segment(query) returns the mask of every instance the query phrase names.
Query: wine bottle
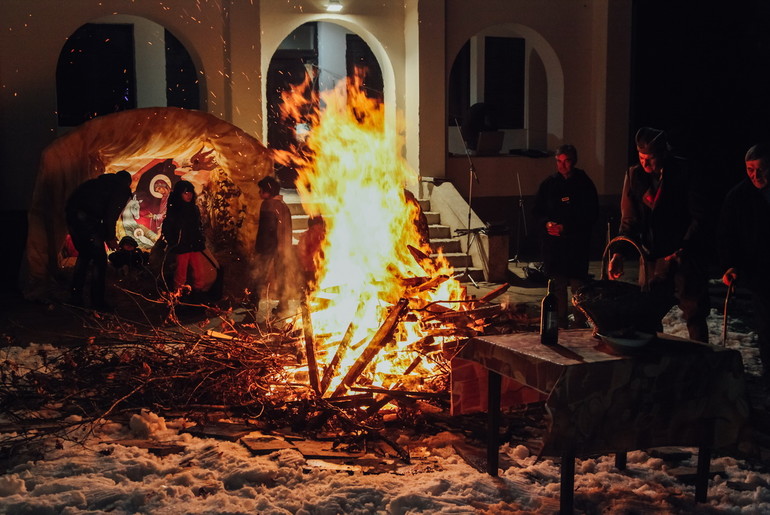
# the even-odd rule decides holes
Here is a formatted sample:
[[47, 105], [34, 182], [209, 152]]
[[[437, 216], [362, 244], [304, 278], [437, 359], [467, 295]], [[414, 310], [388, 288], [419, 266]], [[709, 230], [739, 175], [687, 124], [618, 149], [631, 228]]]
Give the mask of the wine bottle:
[[547, 345], [555, 345], [558, 341], [558, 312], [556, 295], [554, 293], [554, 288], [553, 281], [549, 279], [547, 293], [542, 300], [541, 305], [540, 335], [541, 343]]

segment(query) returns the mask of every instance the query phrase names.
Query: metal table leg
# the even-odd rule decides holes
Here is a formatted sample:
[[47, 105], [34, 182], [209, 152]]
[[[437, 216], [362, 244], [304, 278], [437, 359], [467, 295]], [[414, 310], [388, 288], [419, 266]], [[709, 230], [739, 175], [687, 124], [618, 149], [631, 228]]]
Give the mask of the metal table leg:
[[492, 476], [498, 476], [499, 458], [499, 436], [500, 414], [501, 375], [488, 369], [488, 404], [487, 409], [488, 413], [487, 434], [487, 472]]

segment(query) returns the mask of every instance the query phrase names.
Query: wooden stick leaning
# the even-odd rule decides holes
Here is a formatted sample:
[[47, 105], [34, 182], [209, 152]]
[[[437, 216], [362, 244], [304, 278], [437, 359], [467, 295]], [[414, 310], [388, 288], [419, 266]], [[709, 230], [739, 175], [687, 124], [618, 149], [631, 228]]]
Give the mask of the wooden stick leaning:
[[320, 384], [318, 368], [315, 350], [315, 346], [312, 323], [307, 297], [303, 296], [301, 303], [301, 314], [303, 322], [303, 330], [310, 385], [316, 395], [320, 396], [322, 393]]
[[409, 303], [408, 299], [401, 298], [393, 307], [385, 320], [373, 337], [369, 344], [356, 361], [349, 369], [339, 386], [333, 392], [332, 397], [342, 395], [358, 378], [364, 371], [372, 360], [393, 335], [399, 321], [408, 308]]

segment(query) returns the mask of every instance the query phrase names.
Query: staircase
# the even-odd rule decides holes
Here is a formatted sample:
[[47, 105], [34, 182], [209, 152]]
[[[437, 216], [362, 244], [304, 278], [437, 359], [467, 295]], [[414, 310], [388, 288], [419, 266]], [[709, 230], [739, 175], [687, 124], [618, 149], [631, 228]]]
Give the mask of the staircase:
[[[432, 256], [436, 258], [439, 248], [450, 265], [455, 269], [457, 280], [463, 283], [471, 282], [470, 277], [476, 282], [484, 281], [483, 269], [473, 267], [472, 258], [463, 251], [466, 236], [457, 237], [453, 235], [449, 226], [442, 224], [440, 213], [431, 209], [431, 202], [429, 198], [419, 199], [420, 205], [428, 221], [431, 247], [433, 252]], [[306, 230], [309, 217], [305, 212], [296, 191], [282, 189], [281, 193], [292, 214], [292, 225], [294, 237], [294, 243], [296, 244], [300, 234]]]

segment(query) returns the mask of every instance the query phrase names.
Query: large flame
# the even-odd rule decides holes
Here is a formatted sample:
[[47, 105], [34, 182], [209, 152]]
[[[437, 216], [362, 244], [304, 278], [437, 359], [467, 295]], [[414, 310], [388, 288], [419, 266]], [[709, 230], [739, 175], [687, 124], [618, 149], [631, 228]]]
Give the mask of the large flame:
[[[420, 210], [405, 199], [405, 184], [418, 183], [416, 173], [401, 156], [402, 140], [396, 130], [386, 130], [383, 105], [379, 101], [367, 97], [361, 86], [361, 77], [358, 73], [354, 78], [339, 83], [335, 89], [321, 93], [320, 98], [309, 92], [308, 82], [284, 94], [283, 115], [296, 124], [305, 124], [311, 128], [301, 147], [287, 152], [275, 151], [276, 161], [293, 165], [299, 172], [297, 188], [307, 213], [325, 218], [327, 230], [315, 289], [309, 296], [313, 330], [317, 337], [319, 349], [325, 349], [328, 354], [318, 356], [328, 364], [344, 335], [349, 332], [349, 349], [338, 367], [343, 373], [354, 363], [398, 300], [409, 296], [410, 308], [420, 308], [432, 302], [464, 299], [464, 289], [451, 277], [452, 271], [444, 258], [419, 260], [420, 252], [409, 251], [410, 246], [430, 256], [430, 246], [421, 243], [415, 220]], [[402, 374], [416, 356], [409, 346], [424, 336], [420, 321], [401, 322], [395, 338], [372, 362], [366, 376], [376, 384], [381, 374]], [[416, 289], [408, 290], [409, 278], [436, 278], [440, 276], [447, 278], [438, 288], [415, 293]], [[330, 388], [340, 381], [336, 377]]]

